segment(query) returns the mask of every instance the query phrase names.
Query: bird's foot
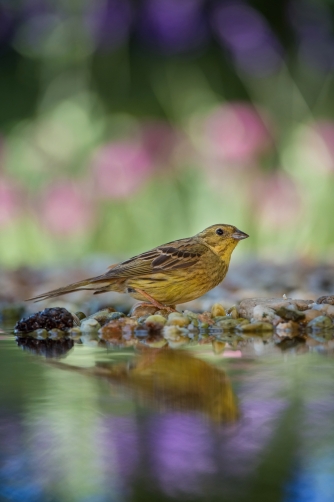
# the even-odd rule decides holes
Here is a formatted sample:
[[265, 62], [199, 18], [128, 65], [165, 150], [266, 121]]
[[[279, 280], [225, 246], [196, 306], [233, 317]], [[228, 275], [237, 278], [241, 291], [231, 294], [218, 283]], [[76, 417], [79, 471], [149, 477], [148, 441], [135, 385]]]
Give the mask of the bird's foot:
[[145, 303], [144, 305], [150, 306], [148, 305], [153, 305], [159, 309], [160, 310], [165, 310], [169, 312], [169, 313], [176, 312], [176, 309], [170, 306], [167, 306], [162, 304], [153, 298], [147, 293], [144, 291], [140, 289], [136, 288], [136, 291], [149, 300], [149, 303]]

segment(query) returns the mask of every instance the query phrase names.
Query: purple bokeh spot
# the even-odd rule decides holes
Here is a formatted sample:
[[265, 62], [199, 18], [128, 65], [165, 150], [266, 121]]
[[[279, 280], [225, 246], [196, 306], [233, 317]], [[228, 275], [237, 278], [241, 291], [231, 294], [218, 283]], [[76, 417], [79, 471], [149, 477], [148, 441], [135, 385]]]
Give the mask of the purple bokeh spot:
[[140, 11], [139, 16], [138, 32], [141, 39], [150, 46], [154, 46], [159, 50], [169, 53], [186, 51], [201, 47], [206, 41], [208, 37], [208, 31], [203, 10], [203, 0], [147, 0]]
[[280, 44], [263, 17], [252, 8], [242, 3], [234, 3], [217, 6], [212, 13], [212, 23], [213, 29], [217, 37], [221, 44], [229, 49], [237, 66], [242, 70], [248, 73], [260, 76], [270, 73], [278, 69], [282, 60], [282, 49]]

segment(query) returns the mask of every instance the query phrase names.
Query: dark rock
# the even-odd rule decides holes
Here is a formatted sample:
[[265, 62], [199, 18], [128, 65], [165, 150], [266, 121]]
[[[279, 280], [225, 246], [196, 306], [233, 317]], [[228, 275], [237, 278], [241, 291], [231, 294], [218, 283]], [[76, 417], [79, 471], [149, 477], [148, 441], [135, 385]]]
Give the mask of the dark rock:
[[64, 308], [55, 307], [53, 308], [46, 308], [42, 311], [31, 315], [27, 318], [24, 318], [17, 322], [14, 328], [17, 331], [26, 333], [34, 331], [34, 330], [43, 328], [49, 330], [56, 328], [62, 330], [73, 327], [74, 321], [72, 315]]

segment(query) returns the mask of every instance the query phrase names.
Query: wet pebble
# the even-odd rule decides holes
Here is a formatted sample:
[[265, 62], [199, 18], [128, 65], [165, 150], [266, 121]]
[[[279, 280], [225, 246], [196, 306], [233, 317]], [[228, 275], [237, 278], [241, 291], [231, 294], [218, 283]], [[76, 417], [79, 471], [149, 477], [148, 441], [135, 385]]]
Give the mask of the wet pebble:
[[131, 310], [129, 315], [132, 317], [140, 318], [140, 317], [152, 315], [156, 313], [159, 309], [156, 307], [152, 305], [143, 305], [139, 303], [140, 304], [135, 304]]
[[99, 328], [98, 334], [99, 332], [99, 337], [107, 341], [118, 341], [122, 339], [122, 329], [118, 322], [116, 321], [112, 321], [100, 329]]
[[189, 318], [192, 323], [194, 323], [194, 321], [197, 321], [198, 323], [198, 318], [199, 314], [191, 311], [189, 310], [184, 310], [183, 313], [183, 315]]
[[267, 332], [272, 331], [274, 330], [273, 325], [267, 322], [256, 322], [252, 323], [246, 324], [241, 324], [237, 327], [238, 331], [245, 333], [262, 332]]
[[85, 333], [81, 335], [81, 338], [82, 344], [88, 346], [93, 347], [97, 347], [99, 343], [99, 340], [97, 334], [89, 333]]
[[123, 312], [116, 312], [114, 308], [112, 307], [108, 307], [93, 314], [86, 318], [85, 321], [92, 319], [94, 319], [102, 326], [108, 323], [110, 321], [119, 319], [126, 316]]
[[190, 324], [190, 320], [188, 317], [177, 312], [173, 313], [168, 314], [167, 325], [172, 325], [176, 326], [185, 327], [189, 325]]
[[82, 333], [81, 329], [78, 327], [72, 327], [74, 328], [70, 328], [67, 333], [69, 337], [69, 338], [74, 339], [79, 339]]
[[163, 328], [163, 335], [166, 339], [171, 340], [178, 340], [180, 336], [184, 336], [187, 332], [185, 328], [174, 325], [165, 325]]
[[65, 332], [59, 329], [55, 328], [49, 330], [48, 335], [51, 340], [55, 340], [64, 338], [66, 336]]
[[275, 312], [275, 310], [267, 306], [263, 305], [258, 305], [254, 307], [253, 311], [252, 320], [262, 322], [264, 321], [269, 322], [273, 322], [277, 323], [278, 322], [280, 318], [278, 316]]
[[76, 317], [81, 321], [85, 318], [87, 317], [86, 314], [80, 311], [76, 312], [75, 313]]
[[283, 306], [278, 309], [276, 309], [276, 313], [277, 315], [285, 320], [289, 321], [289, 320], [297, 322], [302, 321], [305, 317], [305, 316], [304, 312], [298, 311], [294, 305], [290, 305], [292, 306], [286, 306], [288, 307]]
[[141, 338], [146, 338], [148, 335], [148, 330], [147, 328], [139, 327], [135, 329], [134, 333], [136, 337]]
[[35, 337], [35, 338], [39, 340], [44, 340], [48, 338], [49, 336], [49, 334], [47, 330], [41, 328], [34, 331]]
[[105, 318], [109, 321], [110, 320], [115, 320], [125, 317], [125, 314], [121, 312], [114, 312], [109, 315]]
[[148, 316], [145, 320], [144, 323], [150, 327], [155, 327], [160, 328], [165, 325], [167, 321], [166, 318], [160, 315], [155, 314], [155, 315]]
[[307, 325], [307, 327], [312, 329], [313, 330], [319, 330], [321, 329], [333, 327], [333, 323], [331, 319], [327, 316], [318, 316], [311, 320]]
[[93, 318], [87, 318], [82, 321], [81, 324], [80, 328], [82, 332], [86, 333], [93, 332], [97, 332], [101, 327], [100, 323], [95, 319]]
[[225, 318], [227, 319], [223, 319], [215, 323], [215, 327], [219, 328], [223, 330], [231, 330], [236, 328], [240, 323], [238, 319], [230, 318]]
[[215, 303], [212, 307], [211, 309], [211, 313], [212, 317], [225, 316], [226, 316], [226, 311], [224, 307], [220, 304], [219, 303]]
[[305, 311], [304, 312], [305, 316], [303, 320], [302, 319], [302, 324], [308, 324], [310, 321], [319, 316], [319, 311], [314, 309], [309, 309]]
[[323, 315], [328, 316], [332, 318], [334, 318], [334, 305], [328, 304], [320, 304], [314, 303], [309, 307], [315, 310], [317, 310]]
[[334, 295], [326, 295], [328, 296], [323, 296], [319, 297], [316, 301], [317, 304], [327, 304], [334, 305]]
[[233, 319], [237, 319], [239, 316], [240, 318], [237, 308], [234, 306], [230, 307], [227, 312]]
[[297, 322], [289, 320], [291, 321], [283, 322], [279, 323], [276, 327], [276, 333], [280, 336], [287, 337], [285, 336], [291, 337], [298, 336], [299, 332], [299, 326]]

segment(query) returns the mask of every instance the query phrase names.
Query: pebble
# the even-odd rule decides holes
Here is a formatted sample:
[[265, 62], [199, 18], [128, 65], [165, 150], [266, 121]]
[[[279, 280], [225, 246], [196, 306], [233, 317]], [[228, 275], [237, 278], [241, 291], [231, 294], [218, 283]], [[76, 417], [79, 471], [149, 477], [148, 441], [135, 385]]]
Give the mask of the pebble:
[[122, 338], [122, 329], [120, 325], [115, 321], [111, 321], [111, 322], [99, 329], [98, 333], [100, 338], [105, 340], [108, 341], [120, 341]]
[[68, 333], [69, 338], [74, 339], [78, 339], [80, 338], [82, 333], [80, 328], [78, 327], [72, 327], [74, 328], [70, 328], [67, 333]]
[[155, 314], [158, 310], [158, 308], [152, 305], [142, 305], [141, 303], [137, 304], [134, 305], [130, 311], [129, 315], [132, 317], [141, 318], [139, 317], [147, 316]]
[[227, 312], [233, 319], [237, 319], [239, 316], [239, 314], [236, 307], [234, 306], [232, 306]]
[[86, 320], [94, 319], [102, 326], [109, 322], [111, 320], [118, 319], [122, 317], [125, 317], [125, 314], [121, 312], [116, 312], [114, 308], [113, 307], [109, 307], [104, 309], [103, 309], [93, 314], [86, 318]]
[[121, 318], [126, 317], [124, 313], [122, 312], [114, 312], [109, 315], [106, 316], [107, 321], [120, 319]]
[[283, 306], [278, 309], [276, 309], [276, 314], [282, 318], [289, 321], [289, 320], [298, 322], [304, 320], [305, 316], [304, 312], [298, 311], [293, 304], [290, 306], [286, 306], [288, 307]]
[[48, 338], [49, 334], [47, 330], [42, 328], [34, 331], [35, 337], [36, 338], [40, 340], [43, 340]]
[[95, 319], [93, 318], [87, 318], [82, 321], [81, 324], [80, 328], [82, 332], [87, 333], [93, 332], [97, 332], [101, 327], [100, 323]]
[[191, 321], [192, 322], [197, 321], [198, 323], [198, 314], [189, 310], [185, 310], [183, 313], [184, 316], [188, 317]]
[[253, 315], [252, 319], [256, 321], [262, 321], [275, 322], [275, 323], [279, 322], [279, 318], [274, 309], [264, 305], [258, 305], [254, 307], [253, 311]]
[[303, 325], [308, 323], [313, 319], [319, 316], [319, 311], [315, 309], [309, 309], [305, 311], [304, 312], [305, 316], [302, 322]]
[[138, 327], [134, 332], [135, 336], [139, 338], [144, 338], [148, 336], [148, 329], [142, 327]]
[[334, 295], [329, 295], [327, 296], [323, 296], [319, 297], [316, 301], [317, 304], [327, 304], [334, 305]]
[[65, 337], [65, 332], [57, 328], [52, 328], [48, 333], [49, 338], [53, 340], [61, 339]]
[[76, 312], [75, 313], [76, 317], [81, 321], [85, 318], [87, 317], [86, 314], [80, 311]]
[[287, 334], [291, 335], [292, 336], [298, 336], [299, 332], [299, 324], [291, 320], [287, 322], [282, 322], [277, 325], [276, 327], [276, 331], [279, 337], [280, 336], [287, 336]]
[[212, 317], [225, 316], [226, 316], [226, 312], [224, 307], [220, 304], [219, 303], [215, 303], [212, 307], [211, 309], [211, 313]]
[[215, 323], [215, 327], [217, 327], [223, 330], [230, 330], [234, 329], [240, 324], [238, 320], [238, 319], [229, 318], [218, 321], [219, 322]]
[[318, 316], [311, 320], [307, 325], [307, 327], [312, 329], [315, 330], [333, 327], [333, 323], [331, 319], [327, 316]]
[[267, 322], [256, 322], [252, 323], [246, 324], [241, 324], [237, 327], [238, 331], [240, 331], [244, 333], [263, 332], [268, 331], [273, 331], [273, 325]]
[[154, 327], [154, 326], [161, 327], [165, 325], [167, 321], [165, 317], [161, 316], [162, 315], [154, 314], [156, 315], [151, 315], [146, 318], [144, 322], [147, 325]]
[[322, 313], [321, 314], [334, 318], [334, 305], [328, 304], [321, 304], [313, 303], [310, 307], [315, 310], [317, 310]]
[[305, 300], [273, 298], [248, 298], [241, 301], [238, 308], [239, 316], [249, 319], [252, 319], [254, 316], [254, 309], [260, 306], [265, 307], [272, 309], [276, 311], [282, 307], [287, 307], [293, 305], [297, 310], [302, 311], [307, 310], [312, 302], [313, 304], [313, 300]]
[[187, 332], [188, 331], [184, 328], [180, 327], [176, 325], [167, 325], [163, 327], [163, 337], [169, 340], [178, 340], [180, 336], [184, 336]]
[[176, 312], [168, 315], [167, 324], [168, 325], [173, 325], [183, 327], [187, 326], [190, 324], [190, 320], [188, 317]]
[[99, 343], [99, 340], [97, 334], [89, 333], [84, 333], [83, 335], [82, 333], [81, 340], [83, 345], [93, 347], [97, 347]]

